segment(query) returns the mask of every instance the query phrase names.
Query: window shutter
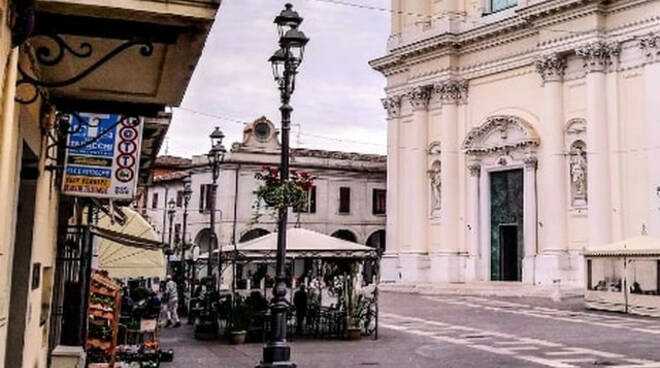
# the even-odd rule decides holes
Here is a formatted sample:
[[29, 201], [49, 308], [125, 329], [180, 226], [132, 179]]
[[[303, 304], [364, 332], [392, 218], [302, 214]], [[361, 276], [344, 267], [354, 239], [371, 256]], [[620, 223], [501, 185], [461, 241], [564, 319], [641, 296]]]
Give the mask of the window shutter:
[[200, 195], [199, 208], [199, 212], [203, 212], [205, 208], [205, 202], [206, 192], [205, 191], [206, 189], [204, 184], [200, 185]]
[[348, 187], [340, 187], [340, 201], [339, 212], [342, 213], [350, 213], [350, 188]]
[[310, 191], [309, 200], [309, 212], [312, 213], [316, 213], [316, 187], [312, 187]]

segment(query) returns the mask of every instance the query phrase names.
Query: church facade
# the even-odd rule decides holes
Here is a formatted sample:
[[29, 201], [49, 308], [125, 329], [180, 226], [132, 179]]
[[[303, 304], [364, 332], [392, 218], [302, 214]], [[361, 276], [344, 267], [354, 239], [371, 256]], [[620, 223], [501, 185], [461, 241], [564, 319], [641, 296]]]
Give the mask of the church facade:
[[582, 250], [645, 233], [660, 237], [660, 64], [660, 2], [649, 0], [459, 0], [453, 1], [393, 0], [392, 30], [386, 55], [369, 63], [387, 78], [386, 97], [382, 100], [388, 114], [388, 188], [387, 249], [382, 264], [384, 282], [426, 282], [517, 281], [530, 284], [581, 285], [584, 278]]

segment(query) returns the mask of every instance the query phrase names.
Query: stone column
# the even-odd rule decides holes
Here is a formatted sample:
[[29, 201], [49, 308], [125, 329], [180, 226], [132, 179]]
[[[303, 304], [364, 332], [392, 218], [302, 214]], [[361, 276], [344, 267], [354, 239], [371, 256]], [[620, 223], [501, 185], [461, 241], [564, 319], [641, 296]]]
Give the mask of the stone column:
[[646, 144], [648, 175], [648, 219], [647, 230], [649, 235], [658, 237], [660, 234], [660, 166], [656, 160], [660, 155], [660, 104], [657, 99], [660, 95], [660, 34], [649, 34], [648, 36], [641, 39], [639, 45], [646, 60], [644, 67], [644, 113], [646, 124], [646, 134], [647, 140]]
[[459, 148], [458, 135], [458, 103], [466, 99], [467, 91], [467, 83], [463, 81], [448, 80], [434, 86], [434, 91], [438, 96], [442, 104], [441, 123], [441, 156], [441, 191], [440, 195], [441, 213], [441, 252], [431, 259], [432, 274], [437, 276], [443, 274], [439, 281], [452, 282], [460, 281], [462, 270], [460, 266], [458, 236], [459, 231], [458, 224], [458, 195], [459, 191], [458, 184], [458, 152]]
[[[530, 154], [523, 159], [524, 165], [524, 172], [523, 183], [524, 187], [523, 194], [523, 211], [524, 223], [523, 227], [524, 251], [522, 279], [523, 283], [536, 284], [535, 275], [535, 259], [537, 251], [537, 205], [536, 201], [537, 195], [536, 176], [537, 160], [536, 156]], [[560, 220], [564, 217], [562, 217], [553, 220]]]
[[467, 264], [468, 269], [466, 277], [467, 281], [476, 280], [483, 280], [483, 275], [479, 267], [481, 258], [480, 245], [480, 210], [479, 206], [480, 202], [480, 182], [481, 166], [478, 161], [473, 161], [468, 164], [468, 187], [467, 208], [469, 256]]
[[400, 194], [398, 190], [399, 160], [399, 139], [401, 95], [393, 95], [382, 100], [383, 106], [387, 110], [388, 118], [387, 174], [387, 197], [386, 246], [386, 250], [381, 262], [381, 277], [383, 281], [396, 281], [398, 277], [399, 230], [398, 213], [399, 209], [397, 196]]
[[599, 41], [584, 46], [576, 50], [576, 55], [583, 57], [586, 74], [587, 104], [587, 150], [588, 164], [587, 187], [588, 215], [588, 243], [590, 247], [604, 245], [612, 241], [611, 186], [611, 180], [609, 162], [609, 146], [606, 103], [607, 99], [605, 75], [608, 71], [614, 58], [618, 58], [619, 50], [618, 45], [605, 43]]
[[[553, 278], [557, 279], [561, 278], [559, 273], [566, 261], [568, 247], [566, 218], [567, 214], [567, 182], [564, 134], [565, 130], [565, 123], [563, 113], [563, 77], [566, 67], [566, 59], [553, 53], [541, 58], [536, 62], [536, 69], [543, 81], [543, 104], [540, 128], [542, 133], [541, 160], [542, 169], [538, 172], [541, 192], [538, 198], [540, 207], [539, 221], [543, 224], [540, 235], [540, 240], [542, 255], [538, 260], [539, 276], [544, 276], [542, 280], [536, 280], [545, 283], [551, 283]], [[525, 248], [525, 258], [532, 257], [528, 261], [531, 265], [536, 251], [532, 253]], [[526, 221], [525, 228], [530, 221]], [[525, 185], [526, 195], [528, 191]]]
[[431, 92], [429, 87], [415, 87], [407, 93], [406, 98], [411, 105], [413, 111], [411, 123], [402, 123], [401, 129], [407, 130], [405, 133], [406, 139], [401, 141], [399, 180], [400, 186], [398, 190], [401, 217], [397, 219], [400, 227], [400, 256], [402, 281], [407, 282], [425, 281], [425, 272], [428, 267], [427, 260], [427, 252], [428, 248], [427, 239], [428, 195], [427, 156], [428, 124], [428, 106]]

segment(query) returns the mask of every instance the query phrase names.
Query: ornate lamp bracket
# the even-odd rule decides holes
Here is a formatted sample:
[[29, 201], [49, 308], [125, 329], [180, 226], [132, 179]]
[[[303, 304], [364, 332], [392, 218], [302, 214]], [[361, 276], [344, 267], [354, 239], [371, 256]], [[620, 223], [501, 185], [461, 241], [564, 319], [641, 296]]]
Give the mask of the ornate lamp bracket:
[[[131, 48], [139, 47], [141, 56], [150, 57], [153, 53], [154, 46], [150, 40], [143, 38], [136, 38], [124, 42], [107, 53], [77, 74], [62, 80], [54, 81], [42, 80], [40, 76], [33, 75], [24, 70], [21, 65], [18, 66], [19, 78], [16, 84], [17, 89], [24, 85], [32, 88], [32, 92], [27, 98], [15, 97], [16, 102], [23, 104], [30, 104], [36, 101], [39, 96], [46, 97], [44, 88], [58, 88], [72, 85], [84, 79], [119, 55]], [[32, 64], [37, 66], [52, 67], [56, 66], [62, 62], [66, 54], [79, 59], [87, 59], [93, 56], [94, 51], [90, 42], [81, 42], [76, 48], [70, 45], [58, 34], [37, 34], [30, 37], [28, 41], [38, 38], [51, 40], [48, 44], [39, 46], [35, 50]]]

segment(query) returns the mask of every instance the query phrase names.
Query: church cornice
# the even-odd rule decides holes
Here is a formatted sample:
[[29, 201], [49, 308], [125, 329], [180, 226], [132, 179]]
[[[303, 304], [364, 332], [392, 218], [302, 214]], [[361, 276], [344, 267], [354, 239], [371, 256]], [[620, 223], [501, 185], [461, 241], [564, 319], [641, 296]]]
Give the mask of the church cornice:
[[[561, 1], [547, 1], [531, 5], [516, 11], [515, 15], [510, 18], [490, 24], [470, 29], [460, 33], [445, 33], [421, 39], [399, 47], [392, 48], [389, 54], [370, 62], [371, 67], [387, 76], [411, 71], [410, 67], [428, 59], [429, 53], [442, 54], [452, 53], [458, 55], [470, 53], [499, 46], [520, 40], [525, 38], [537, 36], [541, 28], [551, 28], [560, 24], [595, 14], [611, 14], [635, 7], [650, 2], [646, 0], [607, 2], [600, 0], [563, 0]], [[564, 33], [557, 31], [557, 37], [550, 40], [539, 43], [539, 48], [546, 48], [551, 45], [580, 42], [590, 38], [598, 31], [594, 30], [584, 32]], [[609, 33], [624, 26], [618, 26], [607, 31]], [[433, 71], [428, 71], [424, 74], [433, 75]], [[638, 24], [641, 22], [637, 21], [632, 23]], [[531, 58], [530, 63], [535, 60]]]

